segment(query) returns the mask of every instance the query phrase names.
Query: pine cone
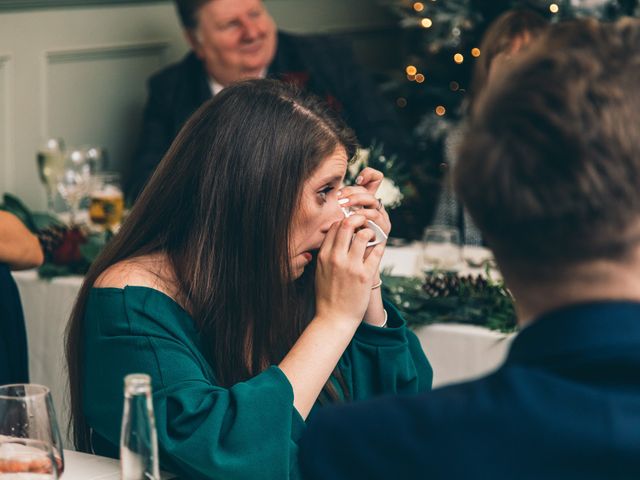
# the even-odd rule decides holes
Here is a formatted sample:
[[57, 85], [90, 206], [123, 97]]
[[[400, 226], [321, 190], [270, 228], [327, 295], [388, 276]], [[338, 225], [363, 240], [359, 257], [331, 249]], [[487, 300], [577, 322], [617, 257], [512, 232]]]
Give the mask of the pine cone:
[[454, 296], [458, 294], [460, 289], [461, 279], [456, 274], [439, 272], [440, 273], [434, 273], [428, 274], [423, 285], [423, 289], [428, 296], [433, 297], [443, 297]]
[[87, 242], [87, 236], [81, 227], [76, 226], [70, 227], [63, 225], [53, 225], [42, 230], [37, 234], [44, 252], [46, 261], [51, 262], [57, 265], [74, 265], [84, 261], [79, 246]]
[[474, 277], [471, 275], [460, 277], [456, 273], [448, 272], [440, 272], [428, 274], [423, 285], [423, 289], [428, 296], [432, 297], [442, 297], [457, 296], [464, 292], [480, 293], [485, 291], [489, 285], [488, 280], [481, 275]]
[[61, 225], [52, 225], [44, 229], [39, 231], [37, 235], [43, 250], [46, 259], [51, 260], [55, 251], [64, 241], [68, 227]]

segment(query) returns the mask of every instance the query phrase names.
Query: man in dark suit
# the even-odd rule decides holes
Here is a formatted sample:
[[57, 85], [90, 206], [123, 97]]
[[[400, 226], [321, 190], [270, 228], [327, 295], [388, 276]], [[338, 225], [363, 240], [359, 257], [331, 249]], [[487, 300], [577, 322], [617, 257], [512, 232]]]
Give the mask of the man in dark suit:
[[516, 300], [520, 330], [502, 367], [486, 377], [415, 396], [391, 397], [323, 409], [311, 418], [300, 448], [301, 466], [305, 479], [537, 479], [640, 479], [640, 89], [640, 23], [627, 20], [610, 25], [589, 21], [555, 25], [521, 55], [504, 65], [477, 102], [456, 170], [456, 188], [494, 252], [501, 271]]
[[125, 187], [128, 198], [135, 199], [186, 120], [199, 106], [227, 85], [240, 80], [267, 76], [295, 83], [327, 100], [331, 106], [340, 112], [357, 134], [361, 143], [366, 147], [374, 140], [384, 143], [386, 152], [402, 154], [409, 149], [409, 140], [399, 125], [393, 109], [382, 100], [371, 80], [355, 62], [349, 48], [337, 40], [320, 36], [299, 36], [277, 31], [275, 23], [260, 0], [177, 0], [176, 4], [181, 21], [192, 50], [180, 63], [170, 66], [151, 78], [149, 82], [149, 99], [145, 110], [139, 149], [126, 178]]

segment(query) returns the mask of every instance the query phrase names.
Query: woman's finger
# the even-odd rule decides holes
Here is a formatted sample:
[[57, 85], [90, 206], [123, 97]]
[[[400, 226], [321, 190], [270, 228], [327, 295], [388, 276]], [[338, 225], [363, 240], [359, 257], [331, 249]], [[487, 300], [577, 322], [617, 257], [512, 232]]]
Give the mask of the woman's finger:
[[357, 214], [364, 216], [382, 228], [386, 235], [388, 236], [392, 226], [387, 215], [382, 212], [376, 210], [366, 209], [359, 209]]
[[329, 229], [321, 245], [319, 252], [319, 256], [323, 256], [324, 252], [328, 252], [332, 250], [335, 242], [335, 238], [341, 223], [342, 222], [334, 222]]
[[351, 245], [349, 251], [349, 257], [356, 261], [363, 262], [365, 257], [365, 253], [367, 249], [367, 243], [375, 239], [375, 232], [371, 229], [366, 227], [356, 232], [352, 239]]
[[377, 209], [382, 206], [376, 197], [369, 193], [355, 193], [351, 195], [344, 195], [340, 196], [338, 202], [340, 206], [345, 207], [361, 207], [373, 209]]
[[333, 251], [346, 254], [348, 251], [354, 234], [357, 229], [362, 227], [366, 224], [367, 218], [361, 215], [354, 214], [340, 222], [340, 226], [337, 232], [333, 246]]
[[361, 171], [356, 180], [356, 185], [364, 187], [371, 193], [374, 194], [377, 190], [384, 177], [381, 171], [368, 167]]
[[385, 249], [386, 242], [370, 248], [365, 259], [364, 264], [367, 271], [371, 276], [375, 275], [379, 271], [380, 263], [384, 253]]

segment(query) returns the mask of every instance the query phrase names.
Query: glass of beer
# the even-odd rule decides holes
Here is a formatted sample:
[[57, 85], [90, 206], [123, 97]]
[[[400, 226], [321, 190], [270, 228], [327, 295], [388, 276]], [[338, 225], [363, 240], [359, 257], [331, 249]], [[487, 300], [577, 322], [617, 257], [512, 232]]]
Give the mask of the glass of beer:
[[124, 208], [124, 196], [121, 188], [120, 175], [115, 172], [103, 172], [93, 175], [93, 186], [90, 195], [89, 217], [94, 224], [102, 226], [106, 228], [112, 228], [120, 224], [122, 219]]

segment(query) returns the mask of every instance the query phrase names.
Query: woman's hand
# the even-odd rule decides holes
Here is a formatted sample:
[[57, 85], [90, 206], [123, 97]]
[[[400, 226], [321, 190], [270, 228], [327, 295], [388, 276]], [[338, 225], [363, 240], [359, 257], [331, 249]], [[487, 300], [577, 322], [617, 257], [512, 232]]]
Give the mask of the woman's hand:
[[[384, 177], [382, 173], [372, 168], [365, 168], [360, 174], [356, 180], [357, 185], [343, 188], [337, 195], [341, 206], [356, 209], [357, 213], [376, 223], [388, 236], [391, 229], [391, 223], [388, 215], [380, 201], [374, 196]], [[364, 322], [376, 326], [382, 326], [386, 324], [386, 316], [383, 307], [381, 289], [376, 287], [371, 293], [369, 303], [364, 318]], [[376, 285], [380, 286], [380, 276], [378, 271], [370, 287]], [[386, 242], [380, 245], [386, 246]]]
[[391, 225], [389, 217], [382, 204], [376, 197], [376, 193], [384, 177], [380, 171], [367, 167], [359, 175], [356, 180], [356, 185], [342, 188], [338, 193], [338, 200], [341, 207], [357, 209], [357, 213], [365, 216], [382, 228], [384, 232], [388, 235], [391, 230]]
[[319, 251], [316, 272], [316, 315], [279, 365], [292, 387], [294, 395], [294, 405], [303, 419], [307, 417], [319, 394], [351, 340], [369, 307], [372, 283], [377, 273], [384, 248], [381, 244], [369, 249], [369, 255], [365, 258], [367, 243], [374, 237], [373, 230], [362, 228], [368, 220], [364, 215], [355, 214], [332, 225]]
[[376, 280], [380, 262], [384, 248], [382, 244], [372, 247], [366, 256], [367, 243], [375, 237], [371, 229], [364, 228], [368, 217], [359, 212], [332, 225], [319, 251], [316, 273], [316, 317], [325, 320], [345, 323], [357, 328], [364, 315], [369, 303], [372, 283]]

